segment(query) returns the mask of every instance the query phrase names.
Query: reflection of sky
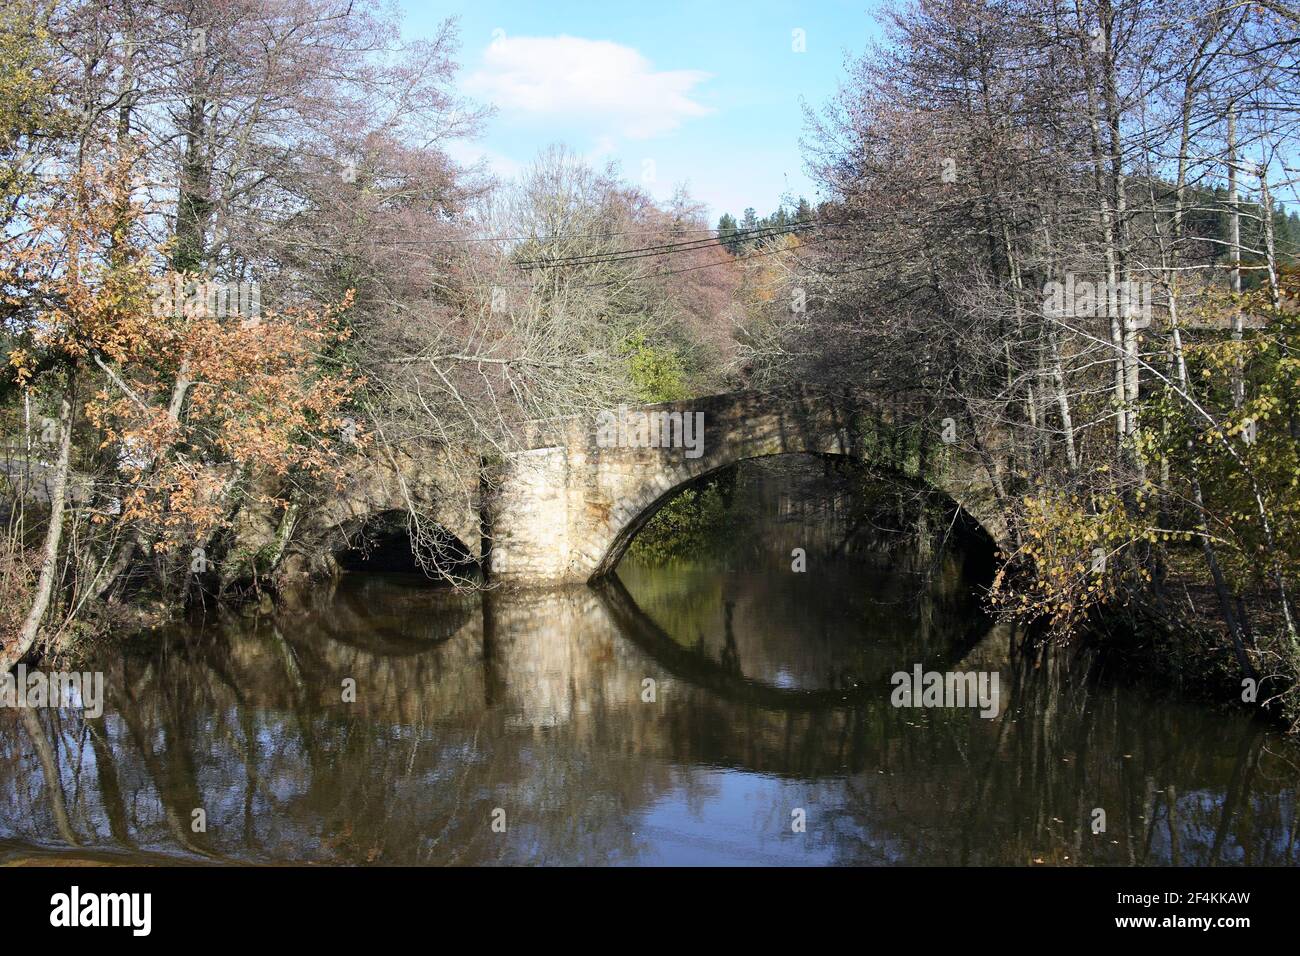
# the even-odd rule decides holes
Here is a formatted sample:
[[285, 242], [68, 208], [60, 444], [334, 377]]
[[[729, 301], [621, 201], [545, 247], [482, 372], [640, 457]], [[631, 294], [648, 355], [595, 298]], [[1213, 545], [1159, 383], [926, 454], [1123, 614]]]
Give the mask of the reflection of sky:
[[[660, 798], [630, 824], [643, 853], [634, 861], [641, 864], [700, 866], [727, 865], [824, 865], [834, 861], [834, 848], [818, 836], [817, 810], [806, 783], [746, 772], [717, 770], [693, 772], [689, 789], [679, 786]], [[806, 810], [806, 833], [792, 832], [792, 813], [797, 807]]]

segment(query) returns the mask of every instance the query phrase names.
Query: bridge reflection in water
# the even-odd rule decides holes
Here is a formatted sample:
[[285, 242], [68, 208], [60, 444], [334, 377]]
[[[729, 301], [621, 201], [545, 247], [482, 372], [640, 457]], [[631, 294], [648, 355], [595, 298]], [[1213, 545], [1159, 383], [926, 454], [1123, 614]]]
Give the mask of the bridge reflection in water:
[[[1297, 863], [1295, 756], [1279, 738], [1248, 721], [1153, 700], [1140, 691], [1090, 682], [1087, 654], [1049, 651], [1023, 657], [1008, 632], [984, 624], [948, 573], [930, 581], [884, 571], [813, 575], [626, 567], [626, 586], [455, 596], [376, 577], [349, 581], [305, 606], [173, 633], [102, 662], [109, 704], [97, 721], [66, 711], [0, 712], [0, 858], [440, 863], [1169, 863]], [[1000, 671], [1003, 715], [987, 721], [972, 710], [911, 710], [890, 707], [888, 674], [914, 664]], [[1106, 810], [1106, 833], [1091, 832], [1092, 810]], [[791, 832], [794, 809], [806, 811], [807, 833]], [[505, 810], [506, 833], [491, 828], [495, 808]], [[341, 700], [347, 679], [356, 680], [356, 703]], [[206, 811], [206, 832], [193, 832], [195, 809]]]

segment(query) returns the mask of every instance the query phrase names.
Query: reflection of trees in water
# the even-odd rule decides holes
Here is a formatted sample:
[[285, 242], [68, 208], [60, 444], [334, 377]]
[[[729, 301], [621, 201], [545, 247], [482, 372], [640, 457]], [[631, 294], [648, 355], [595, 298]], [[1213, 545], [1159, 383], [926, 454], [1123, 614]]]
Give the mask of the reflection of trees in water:
[[[42, 734], [6, 733], [10, 769], [50, 751], [45, 779], [0, 770], [5, 830], [31, 841], [151, 849], [234, 857], [433, 862], [582, 858], [591, 861], [626, 859], [634, 853], [633, 838], [613, 821], [670, 785], [670, 769], [643, 762], [632, 748], [619, 755], [614, 738], [628, 723], [607, 719], [611, 712], [638, 704], [638, 686], [615, 657], [614, 638], [602, 620], [585, 623], [599, 603], [584, 589], [495, 610], [498, 632], [487, 642], [478, 612], [453, 635], [424, 650], [382, 655], [336, 638], [342, 621], [301, 617], [230, 623], [196, 641], [174, 644], [145, 659], [124, 657], [106, 666], [111, 712], [97, 729], [75, 714], [21, 712]], [[199, 806], [207, 811], [209, 833], [189, 834], [190, 811]], [[507, 809], [508, 836], [489, 829], [491, 810], [498, 805]], [[355, 707], [340, 702], [341, 681], [349, 675], [358, 681]], [[109, 786], [80, 771], [93, 762]], [[574, 705], [579, 681], [585, 692]]]
[[[1052, 649], [1023, 654], [1004, 630], [965, 655], [961, 666], [1000, 670], [1005, 714], [992, 722], [971, 713], [889, 707], [888, 684], [846, 700], [744, 688], [753, 682], [725, 686], [650, 640], [692, 651], [589, 589], [474, 597], [458, 609], [380, 587], [358, 602], [323, 603], [290, 615], [230, 620], [201, 634], [173, 634], [149, 655], [122, 654], [104, 664], [110, 711], [98, 722], [60, 712], [0, 712], [0, 834], [22, 843], [232, 858], [429, 863], [532, 861], [600, 863], [633, 860], [649, 846], [636, 821], [662, 799], [707, 807], [719, 767], [742, 769], [802, 790], [812, 823], [808, 840], [846, 862], [1024, 863], [1029, 862], [1297, 862], [1294, 758], [1275, 737], [1234, 718], [1148, 702], [1118, 687], [1100, 688], [1086, 679], [1092, 660]], [[1096, 837], [1088, 830], [1093, 806], [1106, 809], [1108, 832]], [[357, 680], [357, 704], [343, 705], [340, 685], [347, 676]], [[788, 808], [772, 805], [763, 819], [788, 830]], [[191, 810], [207, 810], [208, 834], [190, 832]], [[494, 807], [506, 809], [507, 834], [489, 828]], [[644, 677], [657, 680], [656, 703], [639, 699]]]
[[[855, 770], [836, 822], [840, 857], [857, 862], [908, 859], [950, 864], [1097, 863], [1209, 864], [1214, 863], [1297, 864], [1296, 757], [1277, 735], [1249, 722], [1175, 705], [1159, 705], [1115, 686], [1099, 687], [1087, 677], [1095, 662], [1085, 653], [1045, 648], [1011, 656], [1002, 668], [1005, 716], [996, 722], [944, 711], [895, 711], [918, 726], [903, 734], [885, 732], [891, 743], [873, 772]], [[1106, 833], [1091, 833], [1093, 808], [1106, 810]]]

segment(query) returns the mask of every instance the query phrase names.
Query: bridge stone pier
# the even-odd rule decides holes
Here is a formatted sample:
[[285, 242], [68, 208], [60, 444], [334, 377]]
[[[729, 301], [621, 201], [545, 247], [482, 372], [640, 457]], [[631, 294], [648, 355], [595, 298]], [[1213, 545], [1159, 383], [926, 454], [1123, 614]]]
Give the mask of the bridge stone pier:
[[[770, 393], [742, 392], [628, 409], [539, 425], [522, 449], [510, 455], [487, 512], [491, 541], [488, 565], [491, 578], [507, 584], [536, 585], [596, 580], [612, 570], [639, 529], [684, 486], [742, 460], [794, 453], [845, 456], [925, 483], [949, 495], [1001, 545], [1005, 535], [985, 466], [959, 444], [941, 445], [937, 432], [927, 462], [921, 462], [920, 442], [900, 440], [902, 431], [868, 401], [852, 394], [791, 390]], [[646, 447], [645, 432], [636, 432], [636, 424], [654, 421], [660, 447]], [[680, 429], [687, 416], [702, 417], [702, 436]], [[611, 430], [611, 416], [627, 427]]]

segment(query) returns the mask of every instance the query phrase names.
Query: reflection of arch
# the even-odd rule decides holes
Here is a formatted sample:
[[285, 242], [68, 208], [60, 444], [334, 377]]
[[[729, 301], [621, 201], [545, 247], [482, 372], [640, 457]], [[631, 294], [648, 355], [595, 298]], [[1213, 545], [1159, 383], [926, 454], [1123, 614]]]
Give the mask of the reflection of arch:
[[[777, 687], [745, 677], [724, 664], [679, 643], [643, 611], [616, 575], [610, 575], [592, 585], [619, 631], [668, 671], [726, 701], [782, 711], [817, 711], [887, 701], [889, 686], [887, 673], [878, 680], [849, 689], [804, 690]], [[991, 623], [978, 619], [971, 622], [959, 640], [941, 654], [920, 662], [925, 670], [948, 670], [961, 661], [989, 631]]]
[[[402, 657], [422, 654], [452, 638], [473, 622], [477, 614], [478, 602], [475, 596], [451, 589], [421, 587], [416, 581], [403, 588], [393, 576], [376, 581], [362, 576], [329, 590], [318, 607], [308, 606], [293, 608], [294, 630], [309, 628], [335, 642], [369, 653], [390, 657]], [[419, 633], [412, 630], [411, 621], [420, 621]], [[377, 604], [376, 591], [381, 597]]]

